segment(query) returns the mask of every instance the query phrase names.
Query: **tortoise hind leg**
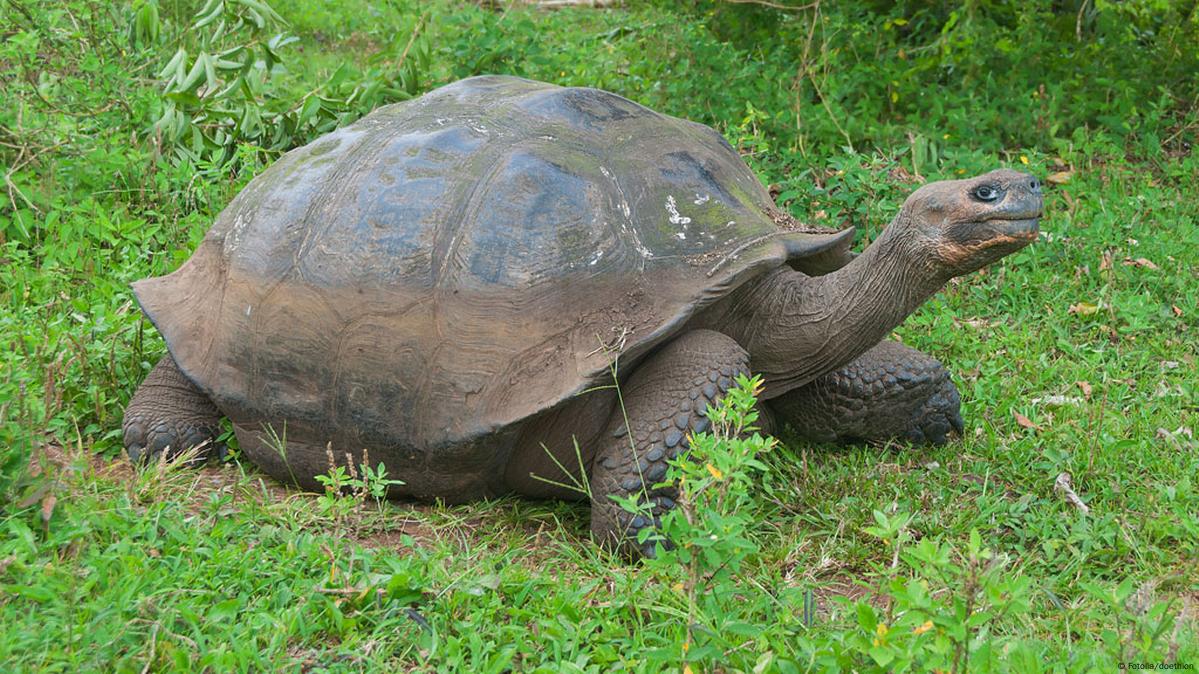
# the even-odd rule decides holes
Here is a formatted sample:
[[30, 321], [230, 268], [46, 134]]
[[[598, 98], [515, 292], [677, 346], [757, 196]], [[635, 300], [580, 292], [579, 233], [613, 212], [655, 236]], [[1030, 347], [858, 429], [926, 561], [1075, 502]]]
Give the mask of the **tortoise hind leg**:
[[[591, 528], [594, 538], [601, 543], [612, 546], [631, 556], [654, 554], [653, 543], [637, 546], [637, 535], [641, 529], [655, 525], [660, 516], [673, 507], [674, 487], [653, 488], [667, 475], [667, 461], [688, 448], [688, 433], [706, 431], [709, 424], [704, 414], [709, 404], [714, 402], [730, 387], [735, 376], [748, 371], [748, 355], [733, 339], [714, 331], [694, 330], [678, 337], [642, 363], [622, 387], [623, 412], [618, 405], [600, 438], [591, 471]], [[613, 500], [613, 496], [631, 496], [650, 507], [650, 517], [630, 513]]]
[[818, 441], [884, 441], [897, 438], [909, 440], [917, 444], [945, 445], [951, 430], [961, 433], [963, 429], [958, 392], [942, 364], [930, 356], [894, 341], [883, 341], [846, 366], [768, 402], [781, 420], [789, 423], [801, 436]]
[[168, 354], [159, 361], [137, 390], [125, 410], [123, 426], [125, 449], [135, 464], [156, 460], [165, 452], [169, 459], [192, 447], [201, 447], [200, 458], [208, 458], [216, 449], [216, 439], [221, 431], [219, 423], [221, 414], [211, 400], [180, 372], [172, 357]]

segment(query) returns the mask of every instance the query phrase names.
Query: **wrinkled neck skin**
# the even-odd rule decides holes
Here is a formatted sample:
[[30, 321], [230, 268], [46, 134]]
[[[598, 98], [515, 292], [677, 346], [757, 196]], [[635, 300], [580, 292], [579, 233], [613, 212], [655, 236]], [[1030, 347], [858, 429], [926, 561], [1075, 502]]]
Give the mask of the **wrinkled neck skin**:
[[[915, 228], [901, 226], [895, 221], [865, 251], [845, 267], [824, 276], [811, 277], [784, 266], [740, 288], [703, 317], [703, 323], [736, 339], [750, 354], [751, 370], [765, 378], [764, 398], [774, 398], [846, 364], [882, 340], [913, 311], [946, 283], [952, 275], [935, 267], [931, 257], [911, 234]], [[907, 216], [902, 211], [896, 221]]]

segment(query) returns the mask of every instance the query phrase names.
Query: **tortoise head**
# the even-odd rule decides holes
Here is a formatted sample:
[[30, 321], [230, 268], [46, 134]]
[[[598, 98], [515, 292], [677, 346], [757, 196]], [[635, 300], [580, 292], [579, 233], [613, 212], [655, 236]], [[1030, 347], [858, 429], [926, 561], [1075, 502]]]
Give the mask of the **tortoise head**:
[[1041, 184], [1033, 175], [1002, 168], [974, 178], [930, 183], [915, 191], [906, 201], [900, 215], [904, 237], [919, 244], [928, 262], [951, 277], [972, 272], [1031, 243], [1038, 235], [1038, 222], [1043, 210]]

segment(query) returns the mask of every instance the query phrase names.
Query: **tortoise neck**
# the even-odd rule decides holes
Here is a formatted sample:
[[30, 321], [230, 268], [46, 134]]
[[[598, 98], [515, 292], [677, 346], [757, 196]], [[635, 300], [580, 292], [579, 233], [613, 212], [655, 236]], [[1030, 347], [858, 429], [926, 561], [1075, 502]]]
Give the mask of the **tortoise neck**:
[[730, 314], [742, 319], [727, 321], [738, 334], [731, 335], [750, 353], [752, 370], [764, 376], [766, 398], [777, 397], [849, 362], [879, 342], [949, 279], [927, 263], [928, 256], [920, 251], [918, 243], [902, 234], [911, 229], [891, 224], [861, 255], [839, 270], [823, 276], [810, 277], [784, 266], [754, 284]]

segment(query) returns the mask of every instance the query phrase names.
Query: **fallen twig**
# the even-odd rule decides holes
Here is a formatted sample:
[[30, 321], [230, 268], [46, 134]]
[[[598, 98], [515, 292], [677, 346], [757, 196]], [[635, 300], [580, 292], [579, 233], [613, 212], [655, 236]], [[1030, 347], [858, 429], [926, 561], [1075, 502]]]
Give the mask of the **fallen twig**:
[[820, 0], [803, 5], [793, 6], [772, 2], [768, 0], [723, 0], [732, 4], [750, 4], [788, 11], [803, 11], [814, 8], [819, 5]]
[[[372, 588], [358, 589], [360, 588], [316, 588], [317, 593], [341, 596], [354, 597], [367, 595], [372, 592]], [[373, 592], [377, 599], [386, 596], [387, 590], [383, 588], [373, 588]]]
[[1062, 493], [1068, 502], [1074, 506], [1085, 515], [1089, 514], [1089, 508], [1082, 500], [1073, 489], [1071, 483], [1071, 475], [1067, 472], [1063, 472], [1056, 477], [1054, 484], [1054, 489]]
[[[545, 9], [578, 8], [606, 8], [620, 5], [621, 0], [518, 0], [511, 4], [530, 6]], [[500, 4], [498, 3], [487, 3], [490, 4]]]
[[408, 55], [410, 50], [423, 27], [428, 16], [427, 12], [419, 17], [411, 33], [408, 41], [395, 66], [395, 71], [399, 72], [403, 65]]

